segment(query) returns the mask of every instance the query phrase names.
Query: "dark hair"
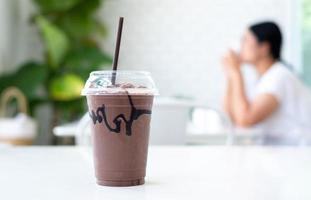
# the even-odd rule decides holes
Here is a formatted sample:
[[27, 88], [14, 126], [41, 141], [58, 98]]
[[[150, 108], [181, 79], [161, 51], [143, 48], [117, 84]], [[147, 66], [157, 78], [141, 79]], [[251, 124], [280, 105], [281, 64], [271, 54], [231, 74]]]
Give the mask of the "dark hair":
[[266, 42], [270, 45], [270, 52], [273, 58], [280, 61], [281, 57], [282, 38], [282, 34], [279, 27], [276, 23], [267, 21], [268, 22], [263, 22], [255, 24], [249, 27], [250, 31], [255, 35], [259, 43]]

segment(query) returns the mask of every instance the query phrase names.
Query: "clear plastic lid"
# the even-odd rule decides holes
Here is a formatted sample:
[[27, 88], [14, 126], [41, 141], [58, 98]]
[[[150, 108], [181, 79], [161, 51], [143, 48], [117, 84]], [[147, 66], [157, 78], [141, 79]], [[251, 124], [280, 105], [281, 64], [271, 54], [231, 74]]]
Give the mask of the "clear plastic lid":
[[[108, 71], [95, 71], [91, 73], [81, 93], [83, 95], [112, 95], [110, 94], [118, 95], [118, 94], [122, 95], [126, 94], [137, 95], [157, 95], [158, 91], [152, 78], [149, 72], [141, 71], [125, 71], [121, 70], [115, 71], [110, 70]], [[113, 77], [115, 77], [115, 84], [113, 84]]]

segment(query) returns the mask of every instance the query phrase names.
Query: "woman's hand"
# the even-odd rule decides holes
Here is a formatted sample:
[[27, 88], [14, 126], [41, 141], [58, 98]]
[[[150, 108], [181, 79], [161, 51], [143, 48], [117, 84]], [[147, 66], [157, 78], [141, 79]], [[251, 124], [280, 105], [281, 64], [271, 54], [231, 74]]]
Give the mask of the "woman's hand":
[[231, 76], [233, 74], [237, 74], [235, 73], [240, 72], [241, 61], [237, 53], [232, 50], [229, 50], [225, 55], [222, 60], [222, 64], [225, 70], [225, 73], [229, 76]]

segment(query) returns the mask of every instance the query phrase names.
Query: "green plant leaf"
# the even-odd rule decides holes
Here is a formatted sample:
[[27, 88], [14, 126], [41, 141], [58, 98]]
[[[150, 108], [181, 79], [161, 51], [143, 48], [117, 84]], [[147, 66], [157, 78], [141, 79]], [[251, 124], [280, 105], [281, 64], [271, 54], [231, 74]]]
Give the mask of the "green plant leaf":
[[13, 86], [17, 87], [22, 91], [29, 101], [33, 100], [31, 99], [41, 98], [44, 94], [40, 93], [40, 89], [42, 89], [47, 78], [47, 67], [38, 63], [34, 62], [28, 62], [19, 67], [19, 68], [15, 73], [4, 75], [0, 77], [0, 92], [8, 87]]
[[97, 21], [93, 20], [92, 16], [87, 15], [83, 15], [80, 13], [69, 13], [62, 16], [57, 20], [56, 21], [57, 25], [64, 30], [71, 39], [75, 40], [79, 40], [89, 36], [96, 31], [96, 22]]
[[104, 24], [100, 21], [99, 20], [95, 20], [96, 27], [96, 31], [100, 36], [105, 37], [107, 35], [108, 31], [105, 25], [106, 24]]
[[102, 0], [82, 0], [78, 5], [73, 8], [73, 11], [76, 11], [84, 15], [91, 15], [93, 13], [101, 6]]
[[60, 122], [63, 123], [69, 122], [73, 120], [79, 120], [80, 117], [84, 114], [87, 109], [87, 106], [86, 99], [83, 97], [68, 101], [55, 101], [54, 104], [59, 111], [60, 117]]
[[95, 47], [82, 47], [80, 48], [74, 49], [74, 50], [68, 53], [68, 55], [65, 60], [64, 65], [65, 70], [73, 72], [79, 75], [84, 80], [86, 79], [91, 71], [97, 70], [101, 67], [109, 66], [110, 67], [112, 62], [112, 58], [108, 55], [101, 51], [99, 48]]
[[[50, 12], [61, 11], [65, 11], [70, 9], [76, 5], [80, 2], [82, 1], [80, 0], [33, 0], [39, 7], [42, 12]], [[89, 1], [92, 2], [92, 1], [93, 0]]]
[[42, 16], [36, 16], [35, 21], [43, 37], [43, 41], [46, 47], [47, 54], [49, 65], [55, 69], [56, 68], [57, 68], [65, 55], [69, 48], [69, 41], [65, 33], [60, 29], [56, 26], [50, 23], [47, 19]]
[[67, 101], [76, 99], [81, 97], [81, 91], [84, 85], [84, 83], [82, 79], [78, 76], [74, 74], [66, 74], [64, 75], [55, 77], [50, 81], [49, 88], [50, 97], [54, 100], [59, 101]]
[[60, 14], [56, 14], [53, 20], [59, 27], [65, 31], [70, 38], [75, 40], [79, 40], [91, 37], [97, 34], [100, 36], [105, 36], [106, 32], [107, 34], [106, 28], [103, 23], [102, 23], [96, 18], [95, 11], [100, 7], [102, 0], [94, 0], [90, 1], [86, 0], [83, 0], [67, 12]]

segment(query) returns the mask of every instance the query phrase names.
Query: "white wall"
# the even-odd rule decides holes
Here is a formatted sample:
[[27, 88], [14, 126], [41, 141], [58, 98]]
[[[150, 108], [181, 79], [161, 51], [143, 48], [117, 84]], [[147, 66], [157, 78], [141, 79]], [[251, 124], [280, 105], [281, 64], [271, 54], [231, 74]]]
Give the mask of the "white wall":
[[113, 54], [118, 17], [124, 16], [125, 20], [119, 64], [120, 69], [151, 70], [162, 95], [180, 95], [193, 96], [208, 105], [219, 106], [220, 100], [224, 86], [224, 80], [219, 61], [224, 51], [234, 43], [238, 43], [244, 29], [251, 22], [269, 19], [279, 22], [285, 34], [285, 48], [284, 55], [287, 60], [295, 64], [299, 63], [299, 54], [295, 53], [299, 46], [297, 40], [297, 32], [294, 28], [296, 24], [296, 12], [291, 11], [298, 8], [295, 0], [168, 0], [106, 0], [100, 14], [108, 26], [109, 36], [103, 43], [104, 48]]
[[35, 8], [33, 4], [32, 0], [0, 0], [0, 23], [1, 27], [0, 32], [0, 73], [4, 73], [9, 72], [15, 70], [18, 65], [19, 64], [32, 59], [40, 60], [42, 57], [42, 46], [41, 46], [37, 31], [34, 27], [30, 22], [30, 17], [34, 12]]
[[9, 16], [8, 7], [7, 1], [1, 0], [0, 1], [0, 23], [1, 27], [0, 32], [0, 71], [1, 73], [4, 69], [4, 65], [5, 67], [9, 61], [8, 56], [9, 56], [7, 51], [8, 45], [9, 47], [8, 38], [10, 33], [9, 28], [9, 23], [8, 23], [10, 20]]

